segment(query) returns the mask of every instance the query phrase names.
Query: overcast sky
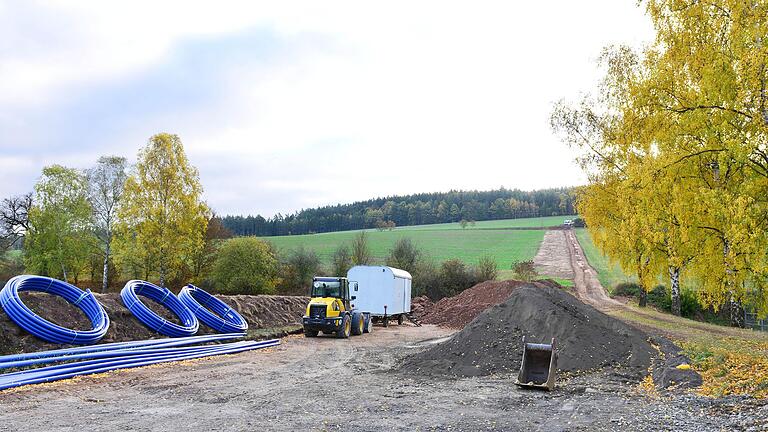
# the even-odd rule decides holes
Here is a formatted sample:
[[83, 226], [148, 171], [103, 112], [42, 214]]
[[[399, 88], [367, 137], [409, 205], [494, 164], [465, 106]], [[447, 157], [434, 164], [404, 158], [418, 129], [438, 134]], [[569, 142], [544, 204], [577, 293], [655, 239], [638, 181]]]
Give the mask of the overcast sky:
[[43, 166], [56, 163], [79, 168], [91, 166], [101, 154], [125, 155], [132, 163], [150, 136], [160, 131], [180, 134], [191, 162], [199, 169], [207, 202], [220, 214], [290, 213], [303, 208], [390, 195], [458, 189], [541, 188], [582, 184], [585, 178], [573, 162], [574, 153], [550, 132], [548, 121], [552, 105], [561, 98], [577, 99], [580, 93], [591, 91], [599, 78], [595, 59], [606, 44], [624, 43], [639, 47], [652, 39], [651, 22], [634, 0], [517, 2], [513, 1], [412, 1], [202, 2], [0, 1], [0, 197], [30, 191]]

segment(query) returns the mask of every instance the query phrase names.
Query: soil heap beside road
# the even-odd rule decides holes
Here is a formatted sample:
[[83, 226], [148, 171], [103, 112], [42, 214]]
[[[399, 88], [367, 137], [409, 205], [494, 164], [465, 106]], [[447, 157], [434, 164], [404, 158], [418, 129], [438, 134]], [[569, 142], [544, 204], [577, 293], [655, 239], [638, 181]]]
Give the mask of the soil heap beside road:
[[515, 289], [526, 284], [525, 282], [510, 280], [504, 281], [486, 281], [464, 291], [453, 297], [441, 299], [430, 307], [425, 307], [422, 313], [418, 318], [424, 323], [459, 329], [465, 326], [481, 313], [490, 307], [507, 300]]
[[548, 343], [555, 337], [558, 351], [558, 369], [565, 371], [585, 371], [610, 366], [626, 375], [640, 378], [649, 368], [655, 349], [651, 346], [645, 333], [588, 306], [566, 292], [543, 283], [534, 283], [516, 287], [507, 300], [486, 310], [452, 338], [404, 360], [402, 367], [405, 371], [434, 376], [459, 377], [515, 373], [519, 371], [522, 354], [522, 339], [524, 335], [527, 342]]
[[[224, 296], [217, 296], [240, 313], [249, 324], [249, 329], [272, 328], [300, 324], [309, 297], [262, 295], [254, 296], [246, 295]], [[100, 343], [105, 343], [165, 337], [147, 328], [133, 316], [131, 312], [123, 305], [118, 293], [95, 294], [98, 300], [104, 307], [111, 320], [109, 330]], [[27, 293], [21, 292], [22, 301], [36, 313], [45, 319], [59, 325], [77, 330], [86, 330], [90, 328], [90, 323], [84, 313], [58, 296], [40, 293]], [[29, 352], [61, 348], [61, 345], [48, 343], [36, 338], [19, 327], [0, 308], [0, 354]], [[165, 308], [150, 300], [141, 298], [148, 307], [166, 319], [178, 323], [178, 318]], [[198, 334], [211, 334], [216, 332], [201, 323]]]

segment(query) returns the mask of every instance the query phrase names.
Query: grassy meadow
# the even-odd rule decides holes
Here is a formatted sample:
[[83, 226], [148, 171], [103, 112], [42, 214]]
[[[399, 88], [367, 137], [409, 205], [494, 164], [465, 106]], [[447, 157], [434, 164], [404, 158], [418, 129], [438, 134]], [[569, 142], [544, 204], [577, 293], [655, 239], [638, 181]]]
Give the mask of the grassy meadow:
[[[371, 250], [377, 261], [383, 263], [393, 245], [399, 238], [408, 237], [431, 259], [438, 263], [448, 259], [457, 258], [468, 264], [476, 264], [480, 257], [487, 254], [495, 258], [500, 269], [508, 269], [513, 261], [533, 259], [546, 231], [542, 229], [517, 230], [513, 228], [537, 228], [558, 225], [572, 216], [551, 217], [482, 221], [462, 229], [458, 223], [398, 227], [391, 231], [366, 230]], [[359, 231], [338, 232], [289, 236], [263, 237], [284, 253], [302, 246], [316, 252], [324, 265], [329, 266], [334, 250], [342, 243], [350, 244]]]

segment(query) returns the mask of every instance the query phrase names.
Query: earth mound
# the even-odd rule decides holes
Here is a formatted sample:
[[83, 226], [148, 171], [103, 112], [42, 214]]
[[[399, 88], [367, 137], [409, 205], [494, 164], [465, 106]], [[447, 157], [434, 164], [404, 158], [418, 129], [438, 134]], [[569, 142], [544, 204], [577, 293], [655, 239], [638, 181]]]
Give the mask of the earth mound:
[[524, 335], [527, 342], [548, 343], [555, 337], [558, 354], [558, 370], [572, 372], [585, 371], [609, 366], [630, 376], [641, 377], [648, 369], [655, 351], [648, 340], [648, 335], [581, 302], [570, 294], [546, 284], [536, 283], [516, 287], [507, 300], [488, 309], [450, 339], [405, 359], [401, 367], [404, 371], [433, 376], [460, 377], [515, 373], [519, 371], [522, 354], [522, 339]]
[[425, 309], [419, 317], [422, 323], [454, 328], [462, 328], [491, 306], [506, 301], [515, 289], [526, 284], [525, 282], [510, 280], [504, 281], [486, 281], [465, 290], [456, 296], [448, 298], [443, 298], [430, 307]]
[[[300, 324], [309, 297], [296, 296], [254, 295], [216, 295], [240, 313], [249, 324], [249, 329], [265, 329]], [[110, 316], [110, 328], [100, 343], [118, 342], [162, 337], [166, 337], [149, 329], [139, 322], [123, 304], [118, 293], [94, 294]], [[77, 330], [86, 330], [90, 328], [90, 323], [83, 312], [60, 297], [42, 293], [29, 293], [21, 292], [22, 301], [36, 313], [45, 319], [59, 325]], [[61, 348], [62, 346], [46, 342], [36, 338], [19, 327], [0, 308], [0, 355], [5, 354], [37, 351]], [[178, 318], [162, 306], [150, 300], [142, 299], [147, 306], [164, 318], [179, 323]], [[217, 333], [201, 323], [198, 335]]]

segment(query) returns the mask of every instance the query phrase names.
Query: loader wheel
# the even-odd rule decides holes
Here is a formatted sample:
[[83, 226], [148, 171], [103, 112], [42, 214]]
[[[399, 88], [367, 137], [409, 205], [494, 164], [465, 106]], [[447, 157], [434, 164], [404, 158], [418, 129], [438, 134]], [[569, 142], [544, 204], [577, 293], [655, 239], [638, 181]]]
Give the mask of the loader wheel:
[[404, 321], [404, 319], [403, 314], [399, 314], [398, 317], [397, 321], [398, 325], [403, 325]]
[[365, 321], [363, 333], [371, 333], [373, 330], [373, 320], [371, 316], [367, 314], [367, 316], [364, 321]]
[[364, 318], [362, 314], [358, 312], [353, 312], [352, 316], [351, 327], [351, 335], [362, 335], [364, 328]]
[[317, 337], [318, 335], [318, 331], [309, 330], [305, 329], [304, 332], [305, 337]]
[[337, 338], [349, 338], [351, 333], [351, 322], [349, 314], [345, 314], [342, 320], [341, 325], [339, 329], [336, 333]]

